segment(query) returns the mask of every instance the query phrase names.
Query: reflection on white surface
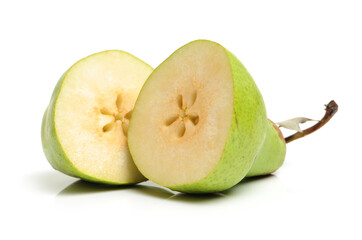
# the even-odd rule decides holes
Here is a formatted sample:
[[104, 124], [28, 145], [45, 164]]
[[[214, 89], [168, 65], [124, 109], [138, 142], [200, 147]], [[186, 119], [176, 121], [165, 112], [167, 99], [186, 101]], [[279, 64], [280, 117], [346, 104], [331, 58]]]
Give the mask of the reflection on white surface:
[[49, 169], [51, 170], [35, 172], [31, 174], [27, 175], [26, 175], [24, 179], [27, 185], [29, 185], [37, 191], [43, 194], [51, 195], [60, 191], [58, 190], [61, 189], [67, 186], [72, 183], [77, 179], [63, 174], [57, 171], [53, 170]]
[[149, 181], [137, 185], [117, 186], [112, 186], [88, 182], [70, 177], [54, 171], [50, 170], [30, 175], [26, 178], [28, 183], [35, 189], [46, 195], [55, 195], [60, 202], [65, 198], [71, 197], [73, 199], [77, 198], [81, 199], [82, 197], [87, 196], [88, 202], [92, 202], [92, 196], [98, 195], [95, 197], [99, 202], [99, 198], [111, 198], [120, 195], [124, 197], [137, 198], [152, 198], [155, 200], [166, 200], [170, 202], [191, 203], [204, 203], [225, 202], [233, 199], [245, 204], [249, 202], [253, 204], [262, 203], [266, 201], [270, 202], [283, 196], [285, 191], [282, 183], [275, 174], [262, 177], [246, 178], [232, 188], [220, 193], [197, 195], [186, 194], [173, 191]]

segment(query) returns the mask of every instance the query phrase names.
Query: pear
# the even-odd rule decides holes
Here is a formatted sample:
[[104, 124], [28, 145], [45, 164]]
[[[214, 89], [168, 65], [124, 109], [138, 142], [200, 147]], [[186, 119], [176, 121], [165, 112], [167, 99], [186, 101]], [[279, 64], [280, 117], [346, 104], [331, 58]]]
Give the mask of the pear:
[[43, 118], [42, 127], [42, 143], [45, 155], [52, 166], [63, 173], [89, 181], [111, 184], [132, 184], [147, 180], [136, 168], [129, 152], [127, 141], [128, 126], [134, 104], [142, 85], [153, 70], [150, 66], [128, 53], [116, 50], [95, 53], [79, 61], [64, 73], [57, 84]]
[[207, 193], [223, 191], [237, 184], [248, 172], [265, 139], [268, 123], [263, 99], [253, 79], [239, 60], [229, 51], [217, 43], [205, 40], [197, 40], [180, 48], [154, 70], [145, 83], [137, 99], [133, 112], [128, 131], [128, 142], [131, 154], [137, 167], [145, 177], [161, 185], [177, 191], [192, 193]]

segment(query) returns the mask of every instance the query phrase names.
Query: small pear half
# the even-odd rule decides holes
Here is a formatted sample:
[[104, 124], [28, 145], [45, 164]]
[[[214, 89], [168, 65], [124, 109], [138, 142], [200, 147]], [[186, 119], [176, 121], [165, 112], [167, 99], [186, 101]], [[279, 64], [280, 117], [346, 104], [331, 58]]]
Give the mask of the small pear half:
[[137, 167], [147, 178], [161, 185], [177, 191], [192, 193], [207, 193], [223, 191], [237, 184], [249, 171], [266, 135], [267, 120], [265, 107], [263, 99], [254, 81], [243, 65], [233, 54], [217, 43], [205, 40], [197, 40], [180, 48], [154, 70], [144, 85], [136, 102], [129, 128], [128, 137], [130, 151]]
[[89, 181], [111, 184], [128, 184], [137, 183], [147, 179], [139, 172], [134, 164], [128, 149], [127, 139], [128, 127], [135, 101], [143, 84], [153, 69], [142, 61], [128, 53], [116, 50], [95, 53], [79, 61], [63, 74], [55, 88], [48, 107], [44, 115], [42, 125], [42, 143], [45, 155], [52, 166], [63, 173]]

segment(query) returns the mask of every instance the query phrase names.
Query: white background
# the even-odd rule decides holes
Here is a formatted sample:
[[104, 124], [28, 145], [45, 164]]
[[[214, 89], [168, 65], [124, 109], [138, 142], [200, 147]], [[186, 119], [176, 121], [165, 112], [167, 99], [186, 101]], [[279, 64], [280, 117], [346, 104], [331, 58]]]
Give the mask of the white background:
[[[1, 160], [0, 239], [234, 239], [361, 239], [362, 205], [361, 188], [361, 136], [362, 24], [362, 1], [195, 1], [154, 1], [38, 1], [0, 1], [0, 122], [1, 126], [0, 141]], [[218, 42], [230, 50], [244, 63], [262, 92], [269, 116], [274, 122], [300, 116], [318, 119], [324, 115], [323, 105], [334, 99], [340, 106], [339, 112], [325, 127], [310, 136], [288, 144], [286, 161], [283, 167], [272, 176], [244, 181], [222, 194], [196, 197], [172, 192], [148, 182], [137, 187], [113, 188], [86, 183], [59, 173], [51, 168], [42, 151], [40, 133], [42, 116], [57, 80], [76, 61], [95, 52], [111, 49], [120, 49], [129, 52], [155, 67], [180, 46], [200, 38]]]

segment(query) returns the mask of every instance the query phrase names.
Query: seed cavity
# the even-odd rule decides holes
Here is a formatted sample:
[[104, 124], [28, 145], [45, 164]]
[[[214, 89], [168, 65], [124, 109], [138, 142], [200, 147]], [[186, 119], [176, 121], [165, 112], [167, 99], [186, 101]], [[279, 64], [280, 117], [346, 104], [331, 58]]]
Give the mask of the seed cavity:
[[105, 108], [103, 108], [99, 111], [104, 115], [113, 115], [113, 113], [108, 109], [104, 107]]
[[174, 115], [170, 116], [165, 122], [165, 125], [168, 126], [169, 126], [176, 121], [179, 117], [179, 115]]
[[192, 113], [188, 115], [188, 117], [193, 124], [196, 125], [197, 125], [199, 121], [199, 117], [198, 114], [194, 113]]
[[118, 111], [121, 111], [122, 107], [122, 98], [121, 94], [119, 94], [117, 95], [116, 104]]
[[129, 120], [130, 120], [132, 116], [133, 110], [129, 111], [129, 112], [125, 114], [124, 118], [128, 119]]
[[194, 92], [190, 95], [188, 103], [187, 107], [188, 105], [189, 109], [195, 102], [197, 97], [197, 91], [192, 91]]
[[182, 109], [183, 105], [183, 96], [182, 95], [178, 95], [177, 98], [177, 104], [180, 109]]
[[186, 129], [185, 124], [183, 121], [178, 125], [177, 130], [177, 136], [179, 137], [183, 137], [185, 133]]
[[176, 100], [177, 105], [180, 110], [179, 110], [178, 114], [173, 114], [171, 115], [167, 118], [166, 119], [164, 123], [166, 126], [170, 126], [174, 123], [178, 123], [177, 127], [176, 128], [176, 135], [180, 138], [184, 136], [186, 131], [186, 125], [184, 121], [189, 120], [193, 123], [193, 126], [196, 126], [199, 122], [199, 116], [197, 113], [193, 112], [189, 113], [190, 109], [194, 104], [196, 102], [197, 96], [197, 92], [193, 91], [191, 95], [187, 96], [188, 97], [184, 98], [188, 100], [186, 104], [184, 106], [183, 101], [183, 97], [182, 95], [178, 95], [175, 100]]
[[111, 131], [114, 127], [115, 126], [115, 122], [111, 121], [113, 122], [111, 122], [107, 124], [103, 127], [103, 132], [107, 132]]

